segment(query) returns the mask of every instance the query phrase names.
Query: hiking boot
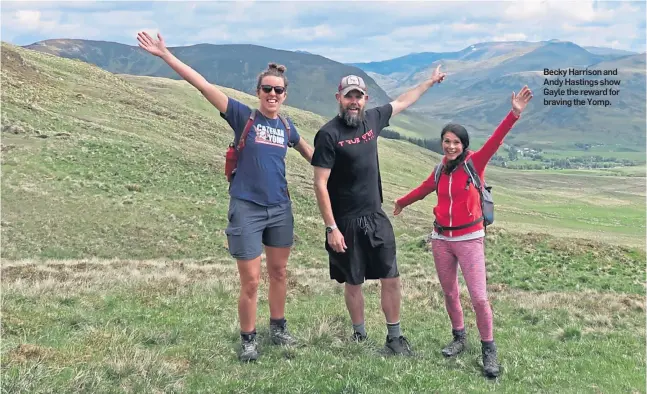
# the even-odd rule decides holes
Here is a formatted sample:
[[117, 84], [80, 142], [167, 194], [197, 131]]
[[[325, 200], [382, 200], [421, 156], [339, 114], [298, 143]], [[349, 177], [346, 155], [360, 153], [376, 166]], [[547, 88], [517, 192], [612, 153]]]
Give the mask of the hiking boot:
[[411, 349], [407, 339], [403, 336], [397, 337], [391, 337], [387, 336], [386, 338], [385, 349], [387, 353], [397, 355], [414, 356], [413, 352]]
[[369, 338], [368, 337], [366, 334], [362, 334], [358, 332], [354, 332], [351, 337], [351, 339], [352, 341], [360, 343], [365, 341]]
[[240, 356], [239, 354], [240, 361], [245, 362], [256, 361], [259, 355], [257, 342], [255, 337], [248, 340], [242, 340], [241, 351]]
[[452, 357], [457, 355], [461, 353], [465, 349], [467, 340], [466, 337], [466, 333], [464, 329], [460, 330], [456, 330], [452, 329], [453, 341], [451, 342], [442, 349], [442, 354], [446, 357]]
[[485, 375], [490, 378], [497, 377], [500, 372], [500, 366], [497, 360], [497, 352], [496, 347], [493, 341], [488, 343], [482, 343], [483, 366]]
[[272, 343], [276, 345], [294, 346], [298, 345], [296, 339], [292, 337], [287, 328], [287, 322], [283, 326], [271, 324], [270, 327], [270, 336]]

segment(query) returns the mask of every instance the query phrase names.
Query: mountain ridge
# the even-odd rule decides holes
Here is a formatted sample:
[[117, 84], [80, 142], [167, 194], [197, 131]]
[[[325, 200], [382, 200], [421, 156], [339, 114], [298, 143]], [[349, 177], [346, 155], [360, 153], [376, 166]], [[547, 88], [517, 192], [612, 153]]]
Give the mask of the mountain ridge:
[[[437, 59], [432, 65], [415, 65], [416, 57], [401, 57], [399, 67], [388, 61], [364, 66], [368, 73], [392, 96], [418, 84], [424, 76], [439, 64], [448, 72], [448, 79], [437, 89], [432, 90], [411, 107], [411, 111], [417, 111], [429, 116], [470, 125], [479, 135], [487, 135], [496, 127], [509, 103], [510, 94], [527, 84], [533, 91], [535, 98], [530, 104], [525, 116], [529, 121], [518, 127], [510, 140], [517, 145], [533, 147], [571, 148], [587, 141], [592, 142], [602, 140], [611, 150], [620, 138], [640, 151], [644, 151], [645, 141], [645, 54], [633, 54], [617, 53], [613, 55], [594, 54], [569, 41], [551, 40], [534, 45], [525, 42], [505, 43], [483, 43], [467, 47], [461, 52], [451, 52], [445, 57], [437, 53], [431, 55]], [[546, 105], [544, 99], [550, 98], [544, 89], [546, 81], [560, 78], [543, 74], [545, 69], [566, 69], [603, 68], [619, 72], [613, 78], [621, 80], [619, 95], [603, 97], [612, 104], [606, 107], [598, 106]], [[586, 79], [602, 79], [600, 76], [587, 76]], [[385, 74], [379, 73], [380, 69], [393, 71]], [[557, 98], [570, 99], [574, 97], [565, 95]], [[471, 48], [474, 55], [466, 52]]]
[[[645, 61], [641, 54], [628, 54], [611, 50], [601, 54], [603, 48], [594, 53], [569, 41], [550, 40], [539, 42], [516, 41], [475, 43], [455, 52], [420, 52], [380, 62], [343, 64], [320, 55], [277, 49], [251, 44], [229, 44], [225, 45], [203, 44], [170, 48], [172, 52], [192, 66], [212, 83], [253, 94], [258, 73], [271, 61], [286, 64], [289, 83], [287, 104], [325, 116], [334, 116], [338, 110], [334, 95], [339, 78], [351, 73], [363, 76], [369, 88], [369, 107], [383, 104], [426, 79], [438, 64], [449, 75], [444, 82], [430, 89], [398, 119], [392, 123], [394, 130], [404, 134], [426, 138], [436, 138], [443, 124], [453, 121], [470, 125], [477, 136], [486, 136], [495, 128], [509, 104], [509, 94], [527, 84], [536, 93], [527, 115], [531, 121], [521, 124], [512, 140], [522, 146], [543, 145], [567, 149], [601, 139], [606, 144], [616, 143], [618, 138], [623, 138], [632, 146], [645, 147], [644, 106]], [[125, 74], [179, 78], [164, 62], [135, 46], [104, 41], [55, 39], [29, 44], [25, 48], [83, 60], [110, 71]], [[619, 96], [607, 98], [612, 102], [610, 107], [569, 107], [544, 105], [544, 83], [547, 77], [540, 75], [544, 68], [568, 68], [572, 67], [618, 67], [622, 82]]]
[[[338, 84], [342, 77], [349, 74], [356, 74], [363, 78], [367, 84], [369, 96], [368, 107], [379, 106], [392, 101], [391, 97], [368, 75], [361, 69], [343, 64], [316, 54], [289, 51], [252, 44], [214, 44], [203, 43], [194, 45], [168, 47], [171, 52], [202, 75], [211, 83], [241, 91], [250, 94], [255, 94], [257, 76], [271, 62], [280, 63], [287, 67], [286, 76], [289, 83], [286, 104], [329, 117], [335, 116], [338, 112], [338, 104], [335, 99]], [[23, 46], [23, 48], [52, 54], [58, 56], [77, 59], [93, 64], [113, 73], [181, 79], [163, 60], [149, 54], [137, 46], [106, 41], [75, 39], [50, 39]], [[392, 124], [397, 128], [411, 130], [415, 133], [424, 133], [430, 123], [436, 126], [433, 120], [405, 111], [402, 117]]]

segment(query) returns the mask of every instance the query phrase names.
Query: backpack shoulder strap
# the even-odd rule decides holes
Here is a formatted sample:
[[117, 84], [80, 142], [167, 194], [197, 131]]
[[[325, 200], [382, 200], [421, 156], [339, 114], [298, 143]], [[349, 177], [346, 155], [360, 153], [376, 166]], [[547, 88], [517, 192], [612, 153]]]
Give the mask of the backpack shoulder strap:
[[290, 141], [290, 124], [287, 118], [280, 114], [278, 115], [285, 127], [287, 134], [287, 146], [289, 147], [293, 147], [294, 143], [293, 145]]
[[464, 166], [465, 170], [470, 178], [472, 182], [479, 191], [481, 191], [482, 185], [481, 186], [481, 181], [479, 176], [475, 169], [471, 158], [469, 158], [464, 162]]
[[244, 128], [237, 146], [237, 150], [239, 151], [243, 149], [245, 145], [247, 136], [249, 131], [253, 124], [256, 116], [257, 110], [253, 108]]
[[442, 171], [444, 167], [442, 160], [441, 161], [439, 164], [437, 164], [434, 170], [434, 175], [436, 191], [437, 191], [438, 187], [438, 185]]

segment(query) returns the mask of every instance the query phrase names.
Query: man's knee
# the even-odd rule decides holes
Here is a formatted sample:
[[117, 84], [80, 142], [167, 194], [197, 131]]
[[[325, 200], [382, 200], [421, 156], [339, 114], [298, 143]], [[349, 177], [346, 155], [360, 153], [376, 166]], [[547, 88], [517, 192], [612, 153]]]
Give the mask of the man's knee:
[[357, 296], [361, 294], [362, 292], [362, 286], [361, 284], [355, 285], [347, 283], [345, 285], [345, 292], [350, 295], [353, 296]]
[[398, 291], [400, 288], [400, 280], [399, 276], [394, 278], [386, 278], [380, 279], [382, 287], [386, 290], [389, 291]]

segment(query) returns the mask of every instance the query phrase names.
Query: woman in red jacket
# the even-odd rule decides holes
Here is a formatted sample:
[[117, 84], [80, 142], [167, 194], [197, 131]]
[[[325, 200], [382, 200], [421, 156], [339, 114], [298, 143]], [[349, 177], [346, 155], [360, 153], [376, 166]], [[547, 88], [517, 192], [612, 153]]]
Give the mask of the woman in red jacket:
[[441, 352], [447, 357], [455, 356], [465, 349], [466, 339], [462, 309], [459, 298], [457, 268], [459, 263], [464, 277], [477, 318], [477, 324], [481, 339], [484, 371], [491, 378], [499, 375], [499, 367], [493, 335], [492, 314], [486, 291], [486, 279], [484, 245], [484, 227], [479, 192], [469, 180], [469, 176], [462, 163], [470, 158], [483, 184], [485, 167], [502, 143], [504, 138], [518, 119], [532, 97], [532, 93], [526, 85], [518, 94], [512, 93], [512, 109], [479, 151], [469, 151], [469, 136], [464, 127], [457, 124], [449, 124], [442, 129], [441, 137], [444, 156], [442, 160], [444, 167], [436, 186], [434, 172], [418, 187], [403, 197], [395, 201], [394, 215], [398, 215], [404, 207], [424, 198], [436, 189], [439, 201], [433, 211], [436, 218], [431, 238], [434, 261], [444, 295], [446, 308], [451, 320], [453, 339]]

